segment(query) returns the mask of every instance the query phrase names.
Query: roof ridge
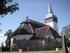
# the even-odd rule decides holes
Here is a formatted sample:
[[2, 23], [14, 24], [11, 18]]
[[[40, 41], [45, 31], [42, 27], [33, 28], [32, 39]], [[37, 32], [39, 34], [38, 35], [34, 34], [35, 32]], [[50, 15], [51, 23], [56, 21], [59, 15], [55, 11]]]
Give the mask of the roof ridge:
[[36, 24], [41, 23], [39, 24], [44, 24], [45, 26], [45, 24], [34, 20], [30, 19], [28, 20], [36, 22], [38, 23]]
[[44, 25], [46, 24], [33, 20], [28, 18], [26, 20], [20, 23], [21, 24], [29, 22], [30, 24], [31, 22], [37, 24], [41, 25], [39, 24]]

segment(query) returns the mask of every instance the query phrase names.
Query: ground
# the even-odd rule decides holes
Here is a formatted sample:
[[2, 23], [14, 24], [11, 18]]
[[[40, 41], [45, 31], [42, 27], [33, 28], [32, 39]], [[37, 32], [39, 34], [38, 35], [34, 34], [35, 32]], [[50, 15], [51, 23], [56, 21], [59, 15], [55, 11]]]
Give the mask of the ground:
[[[58, 51], [23, 51], [23, 53], [62, 53], [62, 51], [60, 50]], [[13, 52], [0, 52], [1, 53], [19, 53], [17, 52], [11, 51]]]

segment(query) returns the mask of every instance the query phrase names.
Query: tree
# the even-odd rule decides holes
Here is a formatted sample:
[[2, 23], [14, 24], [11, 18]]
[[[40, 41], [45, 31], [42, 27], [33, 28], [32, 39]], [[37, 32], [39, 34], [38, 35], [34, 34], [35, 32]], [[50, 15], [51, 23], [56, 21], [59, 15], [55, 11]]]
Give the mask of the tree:
[[6, 47], [10, 47], [10, 44], [11, 38], [10, 38], [12, 33], [14, 32], [12, 30], [8, 30], [5, 34], [6, 37], [7, 35], [7, 38], [5, 42], [6, 43]]
[[4, 47], [3, 41], [1, 44], [1, 47]]
[[7, 31], [4, 35], [8, 37], [6, 38], [10, 38], [10, 37], [13, 32], [11, 29]]
[[70, 25], [66, 25], [68, 26], [64, 26], [61, 33], [65, 33], [64, 34], [66, 38], [70, 38]]
[[11, 14], [17, 10], [19, 9], [18, 6], [18, 4], [16, 3], [12, 4], [13, 0], [0, 0], [0, 15], [5, 15], [9, 13], [10, 11]]

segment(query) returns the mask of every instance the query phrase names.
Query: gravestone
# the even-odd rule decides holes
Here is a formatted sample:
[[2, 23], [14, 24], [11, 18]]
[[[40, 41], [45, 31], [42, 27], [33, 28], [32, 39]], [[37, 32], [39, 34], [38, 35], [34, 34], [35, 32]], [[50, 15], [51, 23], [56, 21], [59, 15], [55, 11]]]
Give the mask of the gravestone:
[[23, 53], [23, 50], [21, 49], [19, 49], [19, 53]]
[[56, 48], [56, 51], [58, 51], [58, 48]]

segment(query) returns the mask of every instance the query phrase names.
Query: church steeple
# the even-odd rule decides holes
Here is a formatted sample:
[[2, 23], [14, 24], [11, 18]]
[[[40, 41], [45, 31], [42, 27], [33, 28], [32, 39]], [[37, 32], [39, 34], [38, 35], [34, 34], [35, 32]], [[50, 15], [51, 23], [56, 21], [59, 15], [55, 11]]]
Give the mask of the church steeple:
[[48, 18], [52, 17], [56, 17], [56, 15], [54, 15], [51, 5], [50, 3], [48, 6], [48, 13], [45, 17], [45, 19]]
[[48, 13], [53, 13], [52, 8], [50, 3], [48, 6]]
[[56, 15], [54, 15], [51, 5], [50, 3], [48, 6], [48, 13], [45, 17], [45, 21], [46, 25], [48, 25], [52, 27], [52, 28], [58, 32], [58, 25], [57, 27], [58, 21]]

